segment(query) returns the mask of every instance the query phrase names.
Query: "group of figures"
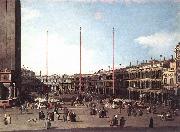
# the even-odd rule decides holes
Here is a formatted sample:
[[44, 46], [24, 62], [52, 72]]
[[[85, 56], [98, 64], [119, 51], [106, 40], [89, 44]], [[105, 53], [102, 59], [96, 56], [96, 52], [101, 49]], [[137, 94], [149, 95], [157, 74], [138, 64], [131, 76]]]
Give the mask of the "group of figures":
[[51, 121], [54, 121], [54, 112], [47, 112], [47, 118], [42, 110], [41, 112], [40, 110], [39, 115], [39, 120], [43, 120], [47, 119]]
[[114, 115], [110, 123], [110, 126], [117, 126], [124, 127], [125, 126], [125, 122], [126, 122], [125, 118], [123, 117], [120, 118], [120, 122], [118, 119], [118, 116], [116, 115]]
[[[128, 104], [127, 107], [127, 115], [130, 116], [142, 116], [144, 113], [142, 109], [143, 108], [139, 108], [130, 104]], [[150, 111], [149, 109], [148, 112]]]
[[72, 122], [76, 122], [77, 120], [76, 121], [76, 116], [75, 112], [73, 112], [66, 107], [65, 107], [62, 109], [60, 109], [64, 111], [61, 113], [60, 113], [58, 108], [57, 107], [51, 112], [47, 112], [46, 116], [45, 113], [41, 110], [39, 113], [39, 120], [45, 120], [45, 126], [48, 130], [49, 129], [51, 125], [51, 121], [54, 121], [55, 119], [55, 115], [57, 115], [57, 120], [61, 120], [60, 119], [61, 116], [59, 115], [63, 114], [62, 119], [64, 122], [70, 121]]
[[90, 108], [90, 115], [96, 115], [98, 113], [99, 114], [99, 118], [103, 118], [107, 117], [107, 112], [108, 112], [103, 106], [101, 110], [100, 108], [99, 112], [95, 105], [94, 106]]
[[[110, 126], [118, 126], [123, 128], [126, 124], [126, 120], [124, 116], [123, 116], [122, 109], [124, 109], [127, 114], [128, 117], [133, 116], [138, 118], [138, 116], [145, 116], [149, 114], [154, 115], [149, 117], [149, 123], [148, 127], [150, 128], [153, 128], [154, 126], [154, 122], [153, 116], [157, 115], [158, 115], [159, 111], [164, 110], [158, 108], [160, 107], [152, 104], [148, 106], [147, 104], [143, 106], [138, 106], [137, 102], [135, 102], [121, 103], [123, 102], [119, 103], [119, 112], [115, 115], [114, 115], [110, 121]], [[95, 115], [99, 114], [99, 118], [101, 118], [108, 117], [107, 112], [108, 114], [108, 110], [105, 109], [105, 107], [103, 107], [99, 110], [97, 108], [96, 103], [90, 103], [90, 115]], [[173, 112], [167, 112], [164, 116], [162, 113], [162, 118], [165, 118], [167, 120], [172, 120], [173, 116], [174, 115], [178, 115], [177, 111], [170, 110]], [[118, 116], [120, 114], [122, 114], [122, 115], [119, 119]], [[102, 106], [102, 103], [98, 103], [101, 105]]]
[[[97, 113], [98, 112], [99, 114], [99, 118], [103, 118], [108, 117], [107, 114], [108, 111], [103, 107], [101, 108], [103, 109], [98, 110], [100, 111], [97, 110], [96, 105], [92, 105], [92, 107], [90, 109], [90, 115], [96, 115]], [[124, 117], [121, 117], [120, 121], [118, 121], [118, 116], [116, 115], [115, 114], [110, 122], [110, 126], [117, 126], [124, 127], [126, 121]]]
[[23, 112], [27, 113], [28, 111], [28, 107], [25, 105], [21, 105], [19, 109], [21, 114], [23, 114]]
[[76, 122], [76, 115], [74, 111], [73, 113], [70, 109], [69, 111], [67, 107], [64, 107], [63, 111], [64, 111], [63, 117], [63, 121], [66, 122], [67, 121]]
[[51, 127], [51, 121], [54, 121], [54, 112], [47, 112], [47, 116], [46, 117], [43, 111], [40, 111], [39, 114], [39, 120], [45, 120], [45, 128], [48, 129]]

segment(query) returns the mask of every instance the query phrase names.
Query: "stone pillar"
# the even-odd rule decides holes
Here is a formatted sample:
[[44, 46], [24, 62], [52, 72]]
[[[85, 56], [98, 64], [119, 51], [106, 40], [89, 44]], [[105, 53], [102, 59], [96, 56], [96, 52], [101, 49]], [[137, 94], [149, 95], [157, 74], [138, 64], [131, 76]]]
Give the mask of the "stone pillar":
[[163, 98], [164, 94], [162, 92], [161, 94], [161, 100], [163, 105], [164, 101], [164, 96]]
[[131, 92], [132, 91], [128, 90], [129, 94], [129, 101], [131, 98]]

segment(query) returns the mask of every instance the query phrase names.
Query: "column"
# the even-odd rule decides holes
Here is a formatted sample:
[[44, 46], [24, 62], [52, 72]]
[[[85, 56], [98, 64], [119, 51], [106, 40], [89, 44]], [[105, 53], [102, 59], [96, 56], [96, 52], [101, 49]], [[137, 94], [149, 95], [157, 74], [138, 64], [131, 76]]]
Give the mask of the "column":
[[148, 83], [150, 83], [149, 86], [149, 88], [152, 88], [152, 80]]
[[129, 94], [129, 100], [131, 100], [131, 92], [132, 91], [128, 90]]
[[105, 88], [103, 86], [103, 94], [105, 94]]

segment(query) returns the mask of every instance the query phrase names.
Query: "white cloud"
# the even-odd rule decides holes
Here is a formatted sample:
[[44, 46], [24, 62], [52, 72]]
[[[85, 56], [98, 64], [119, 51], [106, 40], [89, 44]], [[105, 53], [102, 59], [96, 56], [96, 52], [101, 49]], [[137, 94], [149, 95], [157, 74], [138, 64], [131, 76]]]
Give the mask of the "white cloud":
[[25, 8], [22, 8], [22, 22], [24, 23], [29, 22], [36, 18], [40, 17], [40, 11], [36, 9], [27, 8], [23, 7]]
[[[167, 41], [173, 41], [171, 39], [173, 38], [168, 36], [170, 35], [166, 33], [155, 33], [155, 34], [147, 36], [142, 36], [136, 39], [135, 41], [136, 41], [145, 46], [150, 47], [156, 46], [158, 44], [159, 45], [163, 45], [167, 43]], [[170, 40], [167, 40], [168, 39]]]
[[166, 54], [167, 56], [167, 53], [172, 52], [174, 47], [179, 41], [178, 39], [180, 38], [180, 33], [176, 32], [177, 33], [170, 32], [172, 33], [160, 32], [158, 33], [157, 33], [147, 36], [141, 36], [135, 39], [135, 42], [139, 43], [141, 45], [145, 48], [148, 48], [149, 52], [149, 54], [154, 56], [155, 55]]

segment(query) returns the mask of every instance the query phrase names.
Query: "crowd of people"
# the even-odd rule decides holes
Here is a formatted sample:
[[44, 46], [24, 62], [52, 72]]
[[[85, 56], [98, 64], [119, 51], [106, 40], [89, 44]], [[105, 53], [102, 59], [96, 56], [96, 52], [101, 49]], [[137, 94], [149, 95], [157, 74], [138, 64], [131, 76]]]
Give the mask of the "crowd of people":
[[50, 128], [51, 124], [51, 122], [55, 120], [55, 115], [57, 118], [57, 120], [61, 120], [60, 118], [62, 114], [62, 118], [63, 122], [68, 122], [68, 121], [72, 122], [76, 122], [77, 121], [76, 118], [76, 113], [71, 110], [67, 110], [69, 109], [66, 107], [59, 109], [62, 111], [60, 112], [58, 107], [56, 107], [52, 110], [54, 111], [48, 111], [46, 115], [45, 114], [42, 110], [40, 111], [39, 112], [39, 120], [45, 120], [45, 126], [47, 129]]
[[[161, 116], [162, 120], [166, 120], [171, 121], [169, 120], [174, 120], [175, 117], [179, 115], [178, 113], [178, 109], [172, 109], [171, 107], [165, 106], [161, 106], [158, 104], [149, 104], [142, 102], [136, 101], [132, 101], [124, 102], [120, 101], [118, 104], [119, 112], [117, 115], [114, 115], [111, 120], [110, 122], [110, 126], [117, 126], [124, 127], [126, 123], [126, 120], [124, 116], [122, 116], [119, 120], [117, 116], [122, 113], [122, 110], [126, 112], [129, 117], [131, 116], [136, 117], [147, 116], [148, 114], [150, 115], [149, 122], [149, 128], [153, 128], [154, 126], [154, 121], [153, 117], [157, 117], [159, 113]], [[95, 104], [93, 104], [90, 108], [90, 115], [96, 115], [98, 112], [100, 118], [105, 117], [107, 117], [107, 112], [108, 112], [104, 107], [98, 111]], [[97, 101], [100, 105], [103, 104], [104, 100], [99, 100], [101, 101]], [[109, 102], [112, 106], [113, 104], [113, 100], [111, 99], [110, 101], [110, 98], [108, 104]], [[162, 111], [164, 111], [163, 114], [162, 113], [161, 115]]]
[[[144, 104], [140, 106], [137, 101], [133, 102], [134, 101], [124, 102], [120, 101], [118, 105], [117, 113], [114, 115], [110, 121], [110, 126], [118, 126], [122, 128], [126, 126], [126, 122], [130, 116], [137, 117], [137, 118], [144, 115], [145, 114], [149, 114], [154, 115], [159, 113], [158, 109], [156, 105], [150, 105]], [[52, 105], [46, 105], [48, 106], [44, 108], [40, 108], [39, 113], [39, 120], [44, 120], [45, 124], [45, 128], [48, 129], [51, 127], [51, 123], [57, 119], [57, 120], [61, 120], [64, 122], [77, 122], [77, 114], [67, 107], [60, 105], [56, 103]], [[76, 99], [71, 101], [71, 107], [77, 106], [73, 104], [89, 104], [86, 106], [90, 107], [90, 115], [96, 115], [100, 118], [109, 118], [108, 109], [111, 109], [109, 108], [105, 108], [105, 105], [106, 101], [101, 99], [99, 100], [94, 99], [89, 97], [88, 101], [85, 97], [79, 95]], [[27, 113], [29, 108], [30, 109], [34, 109], [35, 105], [32, 103], [25, 102], [25, 104], [21, 105], [19, 108], [20, 113], [23, 114], [23, 112]], [[163, 113], [161, 117], [162, 119], [166, 119], [166, 116], [170, 118], [170, 117], [177, 116], [177, 112], [173, 110], [169, 110], [167, 113]], [[4, 124], [6, 125], [11, 124], [11, 117], [9, 114], [8, 117], [5, 113], [4, 120]], [[149, 119], [149, 127], [152, 128], [154, 127], [154, 120], [152, 116]], [[113, 100], [111, 99], [110, 98], [108, 103], [113, 104]], [[34, 119], [32, 120], [35, 122], [38, 120]], [[43, 109], [47, 109], [44, 112]], [[125, 111], [126, 115], [123, 115]], [[102, 107], [100, 109], [99, 105], [100, 106]]]

